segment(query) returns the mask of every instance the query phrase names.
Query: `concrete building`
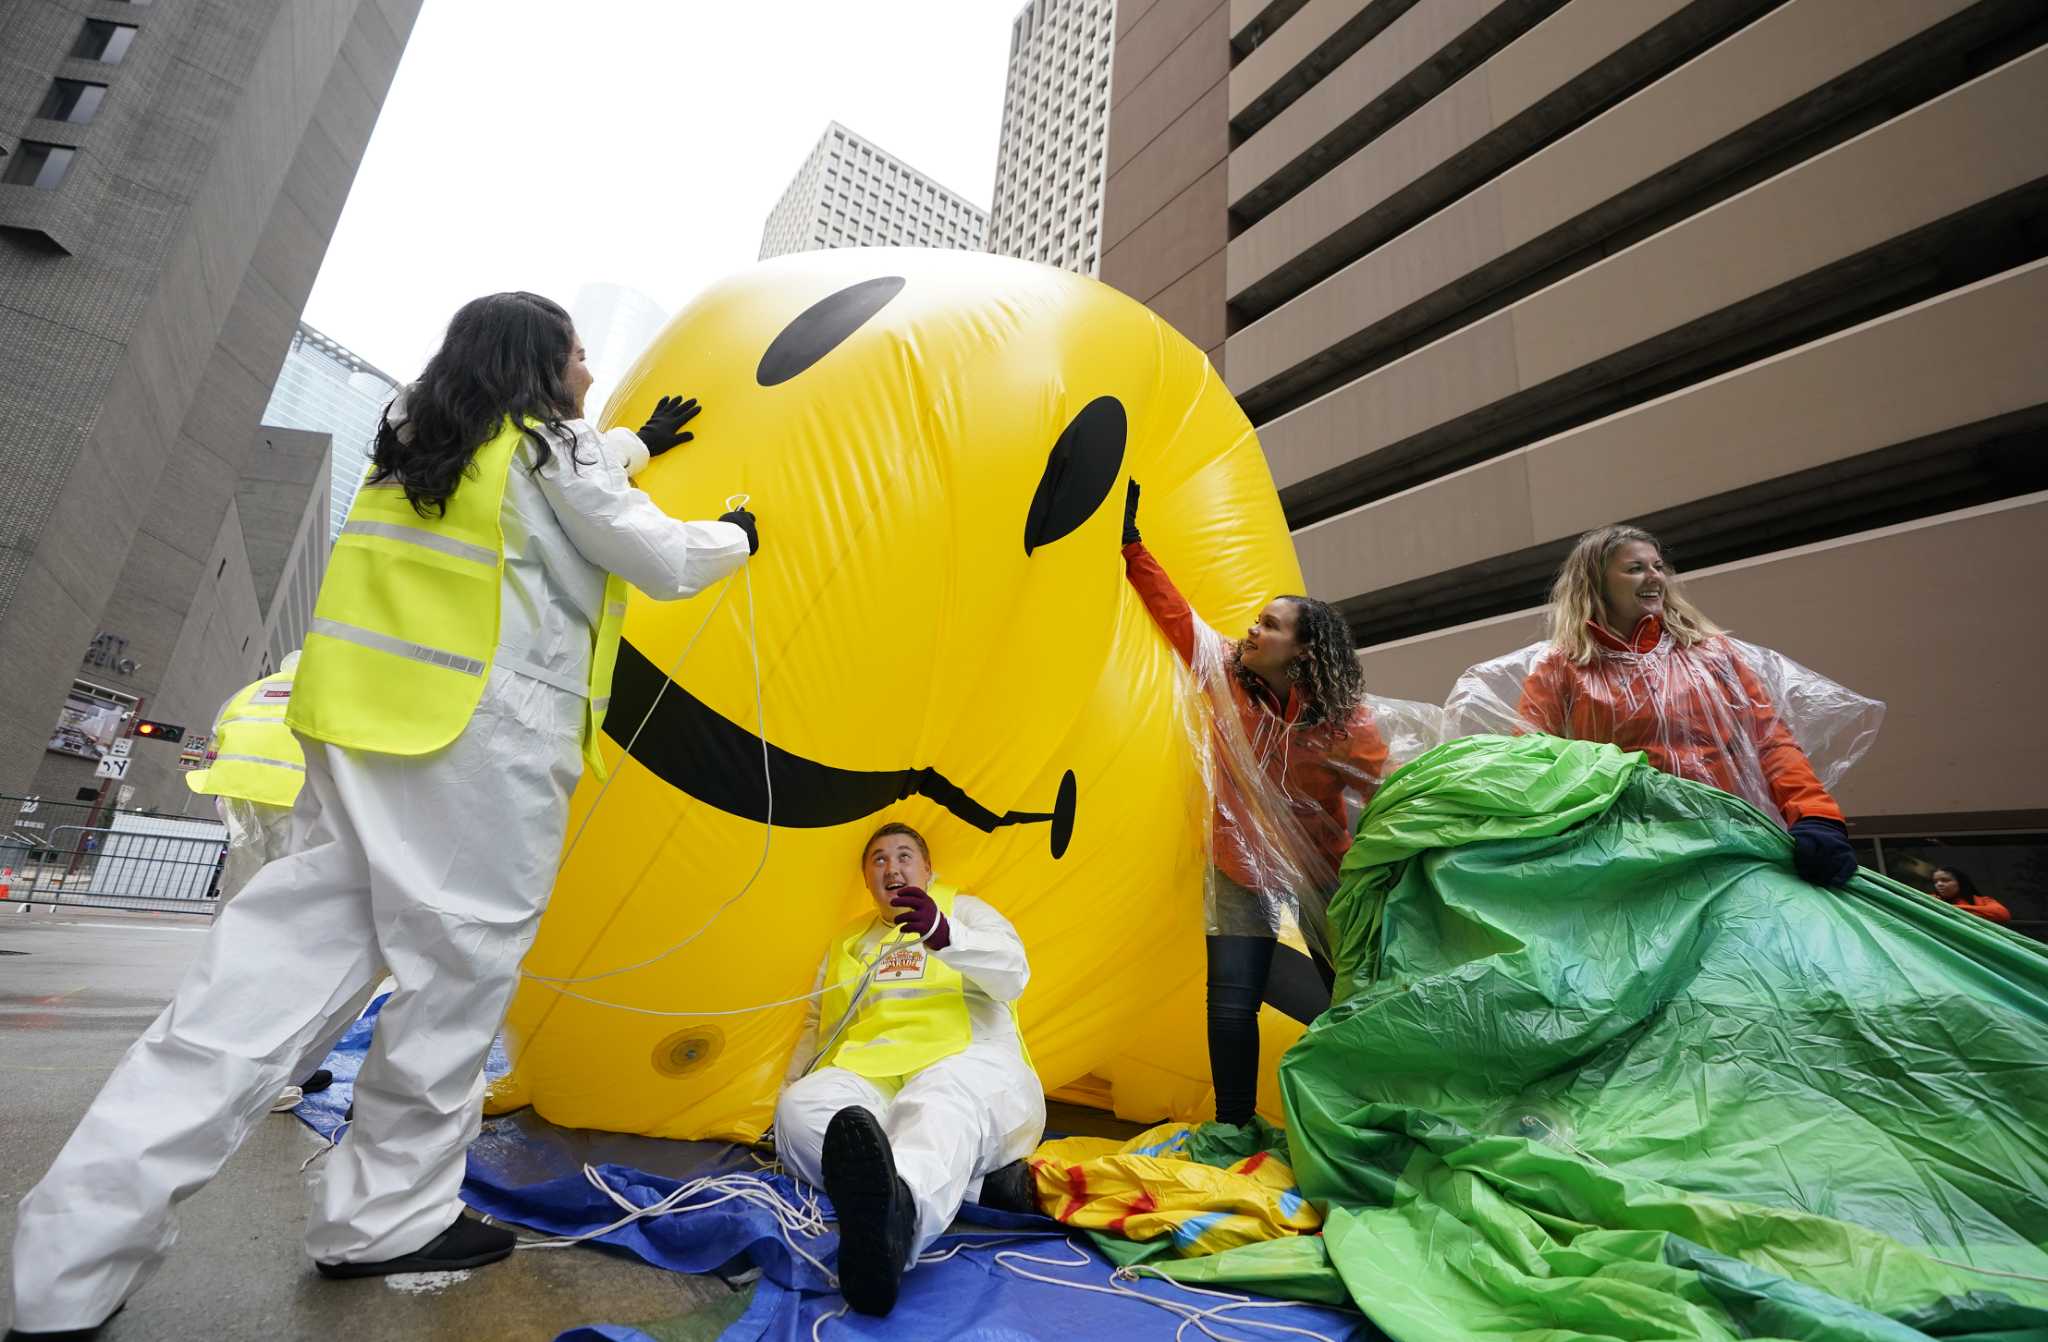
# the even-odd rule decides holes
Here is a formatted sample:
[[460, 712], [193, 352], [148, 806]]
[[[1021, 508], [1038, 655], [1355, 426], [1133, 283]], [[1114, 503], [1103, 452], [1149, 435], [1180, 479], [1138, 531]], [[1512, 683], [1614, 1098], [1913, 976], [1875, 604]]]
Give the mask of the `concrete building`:
[[234, 521], [239, 527], [253, 587], [263, 607], [262, 643], [267, 652], [257, 673], [273, 671], [287, 654], [302, 647], [311, 623], [313, 606], [331, 549], [332, 440], [329, 435], [266, 424], [258, 428], [255, 442], [238, 480]]
[[[55, 1], [1, 6], [0, 10], [0, 360], [0, 632], [0, 792], [38, 792], [62, 801], [94, 785], [92, 761], [48, 750], [77, 680], [141, 707], [144, 715], [204, 732], [224, 696], [259, 673], [272, 652], [270, 572], [285, 586], [306, 514], [293, 511], [279, 475], [305, 471], [309, 445], [263, 450], [260, 418], [419, 6], [419, 0], [175, 0], [152, 4]], [[133, 805], [182, 805], [175, 746], [138, 742], [127, 780]]]
[[763, 232], [759, 259], [830, 247], [905, 246], [981, 250], [987, 224], [987, 212], [834, 121], [828, 127], [768, 217]]
[[1003, 121], [986, 248], [994, 253], [1043, 262], [1091, 276], [1100, 271], [1100, 217], [1106, 156], [1111, 55], [1115, 30], [1115, 0], [1030, 0], [1013, 20]]
[[1547, 578], [1582, 529], [1628, 519], [1662, 534], [1717, 620], [1891, 705], [1881, 739], [1840, 791], [1869, 859], [1914, 880], [1934, 853], [1956, 853], [2022, 917], [2048, 921], [2048, 721], [2038, 699], [2048, 637], [2025, 592], [2048, 567], [2048, 215], [2048, 10], [2025, 0], [1127, 0], [1118, 14], [1101, 275], [1151, 305], [1209, 352], [1260, 430], [1312, 593], [1339, 603], [1360, 635], [1370, 685], [1387, 694], [1439, 700], [1464, 665], [1536, 641]]
[[327, 541], [337, 536], [366, 471], [383, 411], [400, 387], [398, 382], [331, 338], [302, 322], [293, 337], [262, 417], [264, 425], [324, 434], [332, 440]]

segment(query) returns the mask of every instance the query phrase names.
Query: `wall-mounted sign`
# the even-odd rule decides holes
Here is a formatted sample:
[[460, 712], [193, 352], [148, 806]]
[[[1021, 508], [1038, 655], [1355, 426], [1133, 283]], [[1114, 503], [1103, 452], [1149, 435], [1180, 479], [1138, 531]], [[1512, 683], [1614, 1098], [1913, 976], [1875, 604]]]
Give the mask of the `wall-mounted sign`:
[[75, 681], [60, 713], [60, 718], [46, 748], [51, 751], [93, 760], [102, 759], [117, 738], [121, 737], [126, 708], [124, 704], [93, 693], [89, 687]]
[[133, 676], [139, 669], [139, 662], [127, 654], [128, 640], [123, 636], [102, 632], [89, 645], [83, 659], [83, 664], [106, 669], [124, 676]]

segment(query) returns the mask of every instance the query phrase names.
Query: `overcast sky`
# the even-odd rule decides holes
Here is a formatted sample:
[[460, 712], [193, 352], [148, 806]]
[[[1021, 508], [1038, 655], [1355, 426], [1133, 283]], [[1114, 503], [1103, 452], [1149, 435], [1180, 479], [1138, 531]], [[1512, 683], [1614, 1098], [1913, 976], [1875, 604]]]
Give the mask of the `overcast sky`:
[[425, 0], [310, 300], [304, 319], [403, 382], [418, 371], [457, 305], [482, 293], [523, 287], [571, 304], [581, 284], [603, 280], [641, 288], [673, 311], [713, 279], [754, 262], [765, 217], [828, 122], [836, 119], [985, 209], [991, 199], [1011, 22], [1024, 0]]

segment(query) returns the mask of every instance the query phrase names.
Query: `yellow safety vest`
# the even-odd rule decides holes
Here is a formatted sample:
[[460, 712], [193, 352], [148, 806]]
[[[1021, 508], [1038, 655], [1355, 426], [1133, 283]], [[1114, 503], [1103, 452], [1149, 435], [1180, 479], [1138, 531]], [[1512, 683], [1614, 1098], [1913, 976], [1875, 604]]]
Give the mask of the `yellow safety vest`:
[[[441, 517], [420, 517], [395, 479], [361, 486], [332, 551], [302, 655], [288, 721], [299, 734], [352, 749], [412, 757], [443, 749], [460, 735], [474, 713], [498, 651], [504, 548], [500, 507], [523, 432], [508, 419], [499, 433], [479, 449]], [[580, 686], [553, 677], [542, 668], [518, 664], [517, 671], [586, 697], [584, 756], [600, 780], [607, 773], [596, 742], [610, 691], [626, 606], [626, 584], [614, 574], [607, 579], [603, 612], [593, 638], [588, 685]]]
[[[973, 1041], [962, 976], [925, 947], [914, 943], [893, 951], [877, 966], [856, 1014], [819, 1065], [840, 1067], [869, 1078], [890, 1079], [906, 1076], [967, 1048]], [[829, 953], [828, 982], [819, 1015], [828, 1036], [846, 1017], [867, 964], [860, 947], [879, 919], [872, 915], [849, 922]], [[927, 892], [950, 921], [957, 889], [935, 881]]]
[[287, 669], [246, 686], [228, 700], [214, 723], [213, 758], [206, 768], [186, 773], [186, 784], [196, 793], [227, 797], [273, 807], [291, 809], [303, 783], [306, 769], [300, 743], [286, 722], [295, 674]]

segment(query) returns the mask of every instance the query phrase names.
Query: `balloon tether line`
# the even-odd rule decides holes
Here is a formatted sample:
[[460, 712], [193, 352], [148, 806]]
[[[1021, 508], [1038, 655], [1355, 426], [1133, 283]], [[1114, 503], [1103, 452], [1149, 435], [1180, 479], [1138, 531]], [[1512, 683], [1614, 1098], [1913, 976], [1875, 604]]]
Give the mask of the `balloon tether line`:
[[[758, 628], [750, 573], [744, 567], [724, 584], [709, 610], [664, 675], [652, 701], [623, 747], [622, 768], [681, 668], [736, 581], [745, 580], [748, 642], [756, 700], [757, 738], [761, 744], [765, 799], [761, 855], [746, 881], [704, 923], [686, 937], [642, 961], [591, 974], [576, 976], [545, 976], [521, 969], [522, 977], [545, 986], [563, 996], [595, 1006], [656, 1017], [713, 1017], [742, 1015], [794, 1005], [822, 997], [830, 989], [820, 988], [791, 998], [726, 1010], [669, 1011], [604, 1000], [573, 991], [567, 985], [588, 983], [650, 967], [695, 942], [748, 893], [765, 868], [772, 847], [774, 795], [765, 718], [765, 705], [758, 647]], [[864, 963], [864, 971], [832, 1039], [817, 1055], [822, 1057], [850, 1021], [877, 968], [893, 951], [924, 942], [925, 936], [903, 936], [900, 931], [884, 939], [873, 959]], [[565, 868], [621, 771], [615, 769], [604, 781], [563, 853], [559, 866]], [[728, 511], [746, 506], [748, 497], [744, 493], [727, 498]]]

